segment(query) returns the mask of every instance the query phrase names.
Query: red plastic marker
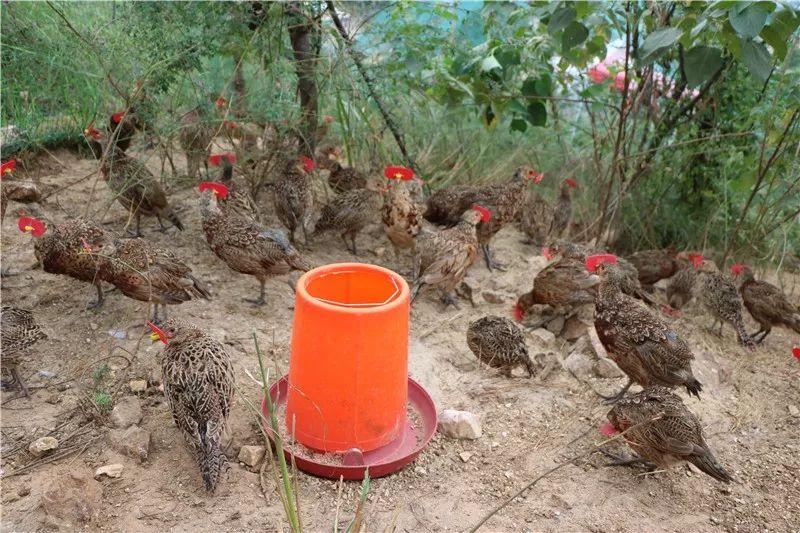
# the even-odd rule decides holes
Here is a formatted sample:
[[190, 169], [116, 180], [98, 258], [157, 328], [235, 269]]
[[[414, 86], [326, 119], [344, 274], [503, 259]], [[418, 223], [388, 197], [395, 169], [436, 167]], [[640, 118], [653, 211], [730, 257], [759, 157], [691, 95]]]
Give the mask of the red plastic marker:
[[617, 264], [617, 257], [612, 254], [596, 254], [587, 257], [585, 262], [586, 270], [590, 272], [594, 273], [599, 265], [604, 263], [611, 264]]

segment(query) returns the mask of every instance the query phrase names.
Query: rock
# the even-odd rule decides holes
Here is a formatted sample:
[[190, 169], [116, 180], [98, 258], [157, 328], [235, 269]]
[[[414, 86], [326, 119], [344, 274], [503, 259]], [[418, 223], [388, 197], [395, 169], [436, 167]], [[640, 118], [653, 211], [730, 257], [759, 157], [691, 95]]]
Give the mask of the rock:
[[252, 468], [257, 468], [260, 464], [264, 457], [267, 449], [263, 446], [246, 445], [241, 447], [238, 456], [238, 461], [243, 463]]
[[562, 363], [565, 369], [572, 373], [577, 379], [583, 379], [592, 375], [593, 369], [593, 362], [591, 358], [583, 352], [577, 350], [570, 353], [570, 354]]
[[583, 322], [580, 318], [573, 316], [567, 320], [561, 332], [561, 336], [569, 341], [573, 341], [579, 338], [585, 334], [588, 328], [587, 324]]
[[592, 349], [598, 358], [608, 358], [607, 352], [601, 342], [596, 330], [593, 326], [588, 328], [588, 336], [590, 343]]
[[506, 300], [501, 293], [493, 291], [483, 291], [481, 294], [485, 302], [492, 304], [501, 304]]
[[62, 396], [56, 392], [52, 392], [52, 393], [45, 395], [44, 400], [46, 403], [54, 405], [62, 401]]
[[108, 331], [108, 335], [113, 338], [116, 339], [121, 340], [125, 340], [127, 337], [127, 333], [125, 330], [119, 329], [113, 329]]
[[130, 390], [135, 393], [145, 392], [147, 389], [147, 385], [148, 385], [146, 380], [133, 380], [129, 382]]
[[474, 454], [471, 452], [464, 451], [464, 452], [459, 453], [459, 457], [461, 461], [465, 463], [469, 461], [469, 460]]
[[50, 526], [71, 530], [82, 528], [96, 519], [102, 504], [102, 486], [87, 474], [82, 472], [73, 471], [69, 473], [58, 476], [45, 486], [41, 498], [41, 505]]
[[793, 405], [788, 405], [788, 410], [789, 414], [793, 417], [800, 417], [800, 410], [797, 406]]
[[375, 250], [375, 255], [380, 258], [384, 256], [386, 252], [386, 248], [384, 247], [380, 247]]
[[100, 467], [95, 470], [94, 477], [95, 479], [99, 479], [104, 476], [111, 478], [119, 478], [124, 468], [122, 464], [116, 463], [115, 464], [111, 464]]
[[595, 372], [599, 377], [608, 378], [613, 378], [624, 377], [624, 372], [618, 367], [614, 361], [608, 358], [599, 358], [595, 363]]
[[119, 400], [113, 408], [110, 417], [112, 423], [114, 427], [123, 429], [139, 423], [143, 416], [140, 402], [138, 398], [131, 396], [126, 396]]
[[555, 334], [548, 330], [543, 328], [539, 328], [532, 331], [531, 334], [534, 338], [542, 344], [547, 346], [551, 346], [555, 344], [556, 339]]
[[546, 325], [546, 329], [556, 335], [560, 334], [565, 324], [565, 320], [563, 316], [557, 316]]
[[37, 375], [43, 378], [49, 379], [55, 377], [56, 375], [55, 373], [47, 370], [42, 369], [44, 370], [41, 370], [37, 371]]
[[99, 324], [98, 324], [94, 322], [90, 322], [89, 326], [92, 331], [96, 331], [99, 327]]
[[151, 437], [149, 432], [137, 426], [132, 426], [125, 430], [112, 430], [109, 434], [111, 445], [119, 452], [143, 462], [147, 460], [149, 453], [149, 449]]
[[34, 441], [29, 445], [28, 450], [34, 457], [39, 457], [50, 451], [58, 448], [59, 444], [58, 440], [56, 438], [49, 436], [42, 437]]
[[476, 416], [471, 412], [446, 409], [439, 414], [438, 421], [438, 427], [440, 432], [445, 436], [456, 439], [476, 439], [481, 437], [482, 433], [481, 426]]
[[425, 476], [427, 475], [427, 471], [424, 467], [418, 466], [414, 468], [415, 473], [416, 473], [421, 476]]

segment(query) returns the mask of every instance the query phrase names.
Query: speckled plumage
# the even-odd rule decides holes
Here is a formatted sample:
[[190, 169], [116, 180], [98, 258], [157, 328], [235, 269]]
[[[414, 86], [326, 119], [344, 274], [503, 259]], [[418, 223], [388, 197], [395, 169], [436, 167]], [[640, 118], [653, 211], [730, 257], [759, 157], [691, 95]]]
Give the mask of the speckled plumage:
[[688, 461], [705, 473], [722, 482], [730, 482], [733, 478], [715, 458], [704, 438], [701, 424], [697, 417], [686, 407], [680, 397], [663, 387], [650, 387], [641, 392], [621, 399], [608, 414], [609, 421], [619, 431], [627, 431], [623, 436], [633, 450], [643, 458], [663, 467], [667, 467], [677, 462]]
[[109, 119], [109, 131], [113, 139], [116, 139], [116, 145], [120, 150], [125, 151], [128, 149], [137, 131], [143, 127], [143, 123], [140, 117], [136, 113], [134, 109], [129, 109], [121, 118], [120, 122], [114, 122], [113, 114]]
[[770, 332], [773, 326], [785, 326], [800, 334], [800, 307], [791, 303], [783, 292], [777, 287], [767, 282], [760, 280], [756, 280], [752, 271], [749, 267], [745, 266], [742, 272], [736, 279], [739, 284], [739, 289], [744, 305], [750, 314], [760, 325], [760, 330], [753, 335], [753, 339], [760, 343]]
[[531, 378], [536, 372], [536, 368], [528, 352], [523, 333], [515, 323], [507, 318], [489, 315], [470, 323], [467, 332], [467, 344], [474, 355], [482, 362], [492, 367], [504, 369], [509, 377], [513, 368], [519, 365], [524, 365]]
[[542, 246], [546, 244], [550, 237], [554, 219], [554, 209], [537, 191], [528, 191], [525, 201], [520, 209], [520, 220], [519, 227], [528, 238], [531, 243], [536, 246]]
[[258, 224], [262, 223], [259, 210], [253, 197], [246, 188], [234, 180], [233, 173], [233, 166], [228, 159], [223, 157], [222, 160], [222, 170], [220, 180], [228, 189], [228, 193], [226, 197], [218, 200], [219, 208], [229, 217], [240, 217], [246, 220]]
[[17, 368], [23, 355], [34, 345], [39, 341], [47, 338], [47, 336], [36, 321], [31, 311], [10, 306], [2, 306], [0, 313], [0, 321], [1, 343], [0, 360], [3, 368], [7, 368], [15, 381], [20, 387], [24, 395], [28, 395], [27, 387], [22, 380]]
[[310, 176], [296, 159], [287, 159], [284, 166], [284, 170], [275, 182], [273, 199], [276, 215], [283, 225], [289, 230], [291, 243], [295, 243], [295, 233], [299, 228], [303, 232], [306, 244], [308, 244], [308, 225], [313, 209], [313, 195]]
[[662, 279], [668, 278], [674, 275], [678, 268], [678, 263], [675, 258], [674, 250], [669, 249], [665, 250], [648, 250], [638, 251], [626, 257], [637, 270], [640, 283], [645, 286], [652, 285]]
[[454, 295], [455, 289], [465, 277], [468, 269], [474, 262], [477, 255], [478, 244], [475, 226], [481, 221], [481, 214], [475, 210], [469, 209], [463, 213], [460, 223], [454, 227], [434, 232], [423, 232], [418, 235], [414, 258], [412, 296], [412, 301], [424, 285], [437, 286], [443, 294], [445, 303], [454, 303]]
[[210, 152], [209, 147], [213, 139], [215, 130], [210, 122], [208, 114], [204, 107], [198, 106], [182, 116], [180, 120], [181, 127], [179, 139], [181, 147], [186, 152], [187, 166], [187, 176], [194, 178], [200, 178], [200, 164], [204, 163], [207, 171], [207, 159]]
[[[383, 200], [380, 192], [369, 188], [362, 188], [343, 192], [334, 197], [322, 208], [320, 217], [315, 226], [314, 234], [318, 235], [327, 231], [338, 231], [345, 243], [353, 254], [357, 256], [356, 236], [366, 225], [378, 219], [378, 213]], [[346, 240], [349, 235], [350, 243]]]
[[235, 272], [254, 276], [259, 281], [261, 288], [260, 298], [252, 303], [264, 304], [265, 281], [272, 276], [286, 274], [293, 270], [307, 271], [311, 268], [310, 264], [292, 245], [282, 231], [270, 229], [265, 230], [251, 221], [240, 217], [232, 217], [227, 215], [219, 208], [216, 197], [209, 192], [203, 198], [201, 204], [202, 208], [203, 228], [208, 243], [212, 251]]
[[367, 183], [367, 178], [359, 171], [352, 167], [345, 167], [335, 161], [331, 166], [328, 182], [333, 191], [337, 193], [341, 193], [347, 191], [366, 188]]
[[213, 492], [228, 467], [227, 458], [222, 452], [220, 443], [234, 398], [235, 382], [234, 370], [230, 358], [223, 345], [193, 325], [181, 321], [169, 320], [160, 325], [168, 337], [168, 343], [162, 352], [162, 365], [164, 392], [174, 420], [193, 452], [199, 465], [206, 490]]
[[680, 266], [676, 272], [670, 279], [666, 288], [666, 295], [669, 305], [676, 309], [681, 309], [690, 301], [693, 295], [695, 282], [697, 278], [697, 271], [689, 262], [679, 262]]
[[399, 249], [414, 248], [415, 240], [421, 229], [423, 207], [413, 201], [406, 185], [400, 181], [395, 181], [392, 185], [390, 191], [384, 198], [381, 214], [383, 225], [387, 237], [394, 247], [396, 255], [399, 255]]
[[552, 226], [550, 233], [551, 237], [560, 238], [568, 228], [572, 215], [572, 210], [571, 187], [565, 179], [560, 188], [559, 195], [554, 206], [554, 212]]
[[645, 387], [655, 385], [670, 387], [685, 386], [688, 392], [699, 397], [702, 386], [694, 377], [691, 366], [694, 355], [689, 347], [670, 326], [649, 310], [621, 291], [620, 285], [623, 275], [616, 265], [604, 264], [597, 268], [601, 280], [596, 301], [595, 326], [599, 338], [611, 357], [633, 382]]
[[[715, 320], [721, 323], [728, 322], [736, 332], [739, 343], [753, 350], [755, 345], [745, 329], [742, 313], [743, 301], [735, 285], [730, 277], [718, 271], [713, 262], [705, 260], [700, 267], [695, 285], [695, 291], [699, 300]], [[720, 324], [720, 334], [722, 326]]]

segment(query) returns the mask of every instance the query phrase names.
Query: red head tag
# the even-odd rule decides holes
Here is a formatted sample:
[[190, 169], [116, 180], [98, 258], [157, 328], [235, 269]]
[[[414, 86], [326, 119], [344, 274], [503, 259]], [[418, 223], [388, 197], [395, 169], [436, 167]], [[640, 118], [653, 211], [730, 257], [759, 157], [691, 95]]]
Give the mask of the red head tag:
[[18, 228], [24, 233], [30, 232], [35, 237], [40, 237], [45, 233], [46, 229], [45, 223], [33, 217], [21, 217], [18, 221]]
[[575, 189], [579, 186], [578, 185], [577, 183], [574, 179], [570, 178], [567, 178], [565, 181], [565, 182], [570, 188]]
[[232, 165], [236, 163], [236, 155], [231, 152], [226, 152], [224, 153], [211, 155], [208, 161], [209, 165], [214, 166], [220, 166], [223, 160], [223, 159], [227, 159], [230, 163]]
[[408, 181], [414, 179], [414, 173], [411, 169], [401, 166], [387, 166], [384, 170], [384, 174], [387, 179]]
[[168, 342], [168, 338], [165, 332], [153, 323], [148, 320], [147, 324], [150, 328], [152, 332], [151, 335], [151, 340], [154, 341], [159, 340], [166, 345]]
[[607, 437], [611, 437], [615, 435], [619, 432], [614, 425], [610, 422], [606, 422], [600, 426], [599, 430], [601, 434]]
[[549, 261], [553, 259], [553, 254], [550, 248], [546, 246], [541, 247], [541, 254]]
[[302, 165], [305, 172], [309, 173], [314, 170], [316, 165], [312, 159], [304, 155], [299, 156], [299, 161]]
[[523, 320], [524, 316], [524, 312], [519, 304], [516, 304], [513, 309], [513, 315], [516, 321], [520, 322]]
[[743, 270], [744, 272], [745, 265], [740, 263], [736, 263], [731, 266], [730, 272], [733, 277], [737, 277], [742, 274]]
[[125, 116], [126, 112], [124, 111], [120, 111], [118, 112], [113, 114], [111, 117], [112, 122], [116, 124], [119, 124], [123, 117]]
[[201, 193], [209, 190], [213, 191], [214, 195], [219, 199], [223, 199], [227, 197], [229, 191], [227, 186], [221, 183], [217, 182], [206, 182], [208, 181], [199, 183], [198, 189]]
[[473, 205], [471, 208], [481, 214], [481, 221], [485, 223], [486, 222], [490, 221], [491, 217], [491, 212], [486, 208], [482, 206], [478, 205]]
[[585, 262], [586, 270], [593, 273], [596, 272], [597, 268], [600, 264], [617, 264], [617, 257], [612, 254], [596, 254], [587, 257]]
[[15, 171], [18, 160], [12, 159], [0, 165], [0, 177], [6, 176], [7, 174], [11, 174]]
[[695, 269], [698, 269], [702, 264], [705, 259], [703, 254], [693, 252], [688, 254], [688, 257], [692, 264]]

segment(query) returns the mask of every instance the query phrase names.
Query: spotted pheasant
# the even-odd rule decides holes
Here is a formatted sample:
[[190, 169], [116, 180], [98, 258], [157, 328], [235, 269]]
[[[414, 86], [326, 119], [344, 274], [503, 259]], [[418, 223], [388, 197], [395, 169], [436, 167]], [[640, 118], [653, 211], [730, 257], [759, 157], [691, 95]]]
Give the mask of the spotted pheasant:
[[365, 188], [344, 191], [333, 198], [322, 208], [320, 217], [315, 226], [314, 236], [329, 231], [339, 232], [345, 244], [353, 254], [357, 256], [356, 236], [366, 225], [378, 218], [378, 214], [382, 204], [386, 186], [372, 179]]
[[740, 264], [734, 264], [731, 268], [731, 273], [739, 284], [739, 289], [744, 305], [753, 318], [759, 323], [760, 329], [752, 337], [756, 343], [761, 343], [771, 331], [773, 325], [785, 326], [800, 334], [800, 307], [791, 303], [783, 292], [777, 287], [763, 280], [756, 280], [750, 267]]
[[296, 159], [288, 159], [284, 164], [283, 171], [275, 183], [273, 197], [276, 215], [281, 222], [290, 232], [289, 237], [291, 242], [295, 244], [295, 233], [298, 228], [302, 230], [306, 246], [310, 242], [308, 236], [308, 225], [313, 209], [313, 193], [309, 174], [315, 169], [314, 161], [304, 155]]
[[12, 377], [12, 382], [18, 385], [24, 396], [28, 396], [28, 390], [18, 371], [21, 357], [35, 344], [39, 341], [48, 338], [41, 327], [37, 324], [31, 311], [9, 306], [2, 306], [0, 313], [0, 327], [2, 346], [0, 354], [0, 360], [2, 367], [8, 369]]
[[415, 239], [421, 229], [423, 207], [412, 200], [410, 192], [406, 184], [413, 179], [413, 170], [402, 167], [387, 167], [384, 174], [393, 181], [390, 190], [384, 197], [384, 201], [381, 212], [381, 216], [385, 232], [395, 251], [395, 257], [399, 258], [401, 249], [414, 249]]
[[471, 323], [467, 331], [467, 344], [474, 355], [482, 362], [492, 367], [503, 369], [510, 378], [513, 367], [524, 365], [530, 377], [536, 374], [536, 367], [528, 352], [523, 333], [514, 322], [506, 318], [495, 316], [486, 316]]
[[215, 131], [208, 111], [202, 106], [198, 106], [182, 116], [180, 120], [180, 144], [186, 155], [187, 165], [187, 175], [192, 178], [200, 178], [200, 164], [205, 165], [206, 173], [208, 172], [207, 161]]
[[236, 158], [235, 154], [228, 152], [229, 153], [216, 154], [209, 157], [209, 165], [214, 166], [220, 166], [222, 170], [219, 182], [223, 184], [227, 187], [228, 192], [224, 199], [218, 198], [219, 207], [227, 214], [225, 215], [240, 217], [257, 224], [261, 222], [258, 208], [252, 195], [240, 184], [234, 181], [233, 172], [233, 166], [236, 162]]
[[195, 326], [185, 322], [171, 319], [161, 324], [151, 325], [154, 332], [151, 337], [154, 341], [161, 340], [165, 345], [162, 356], [162, 367], [164, 392], [174, 420], [194, 454], [199, 467], [206, 490], [213, 493], [219, 481], [229, 468], [227, 458], [221, 449], [221, 439], [226, 426], [234, 398], [235, 376], [230, 357], [222, 344]]
[[695, 287], [698, 298], [714, 319], [714, 324], [719, 321], [720, 325], [718, 336], [722, 337], [723, 322], [730, 323], [736, 332], [739, 343], [751, 350], [755, 350], [755, 344], [746, 332], [742, 313], [743, 301], [731, 278], [719, 272], [715, 264], [708, 260], [704, 260], [700, 267]]
[[334, 146], [327, 146], [322, 151], [322, 157], [320, 157], [320, 168], [329, 170], [328, 182], [331, 188], [335, 193], [339, 194], [346, 191], [365, 188], [367, 185], [367, 178], [358, 170], [352, 167], [344, 167], [341, 163], [340, 159], [342, 155], [340, 147]]
[[601, 428], [605, 434], [610, 435], [617, 432], [625, 432], [623, 437], [634, 451], [641, 457], [661, 467], [668, 467], [676, 463], [687, 461], [706, 474], [721, 482], [729, 483], [733, 478], [717, 460], [705, 440], [700, 421], [684, 404], [682, 399], [666, 388], [657, 386], [648, 388], [638, 393], [622, 399], [608, 413], [609, 424], [607, 428]]

